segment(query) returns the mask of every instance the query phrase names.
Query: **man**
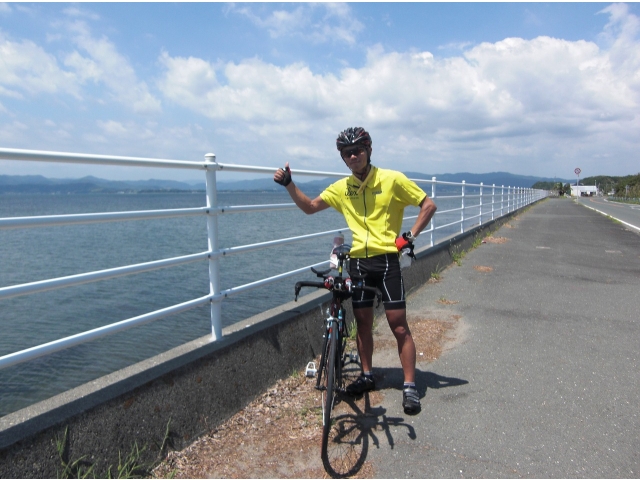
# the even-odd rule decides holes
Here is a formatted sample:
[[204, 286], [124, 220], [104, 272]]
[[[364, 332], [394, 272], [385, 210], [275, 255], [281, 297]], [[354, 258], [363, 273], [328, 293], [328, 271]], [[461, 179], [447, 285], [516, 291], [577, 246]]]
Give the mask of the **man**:
[[[371, 164], [372, 143], [370, 135], [361, 127], [353, 127], [342, 131], [335, 142], [344, 162], [353, 174], [334, 183], [313, 200], [306, 196], [292, 181], [288, 163], [274, 174], [274, 181], [284, 186], [297, 206], [309, 215], [326, 209], [331, 206], [343, 214], [353, 235], [350, 268], [350, 275], [365, 275], [365, 285], [377, 287], [382, 293], [386, 316], [390, 327], [397, 341], [399, 355], [404, 374], [403, 407], [406, 413], [412, 414], [420, 412], [420, 398], [415, 386], [416, 349], [407, 323], [405, 295], [399, 263], [398, 251], [412, 243], [433, 217], [437, 207], [419, 187], [399, 172], [377, 168]], [[372, 373], [374, 302], [373, 294], [363, 293], [351, 299], [357, 326], [357, 344], [361, 360], [362, 375], [347, 388], [347, 394], [358, 395], [375, 389], [375, 383]], [[419, 214], [411, 230], [400, 235], [404, 208], [409, 205], [420, 206]]]

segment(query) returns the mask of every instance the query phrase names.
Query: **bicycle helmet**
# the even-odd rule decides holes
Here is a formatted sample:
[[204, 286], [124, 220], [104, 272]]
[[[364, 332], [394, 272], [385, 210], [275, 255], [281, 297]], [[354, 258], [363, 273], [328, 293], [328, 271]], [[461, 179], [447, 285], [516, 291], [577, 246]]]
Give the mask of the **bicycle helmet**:
[[371, 148], [372, 142], [371, 138], [368, 132], [361, 127], [350, 127], [340, 133], [336, 141], [336, 146], [339, 151], [349, 146], [360, 145]]

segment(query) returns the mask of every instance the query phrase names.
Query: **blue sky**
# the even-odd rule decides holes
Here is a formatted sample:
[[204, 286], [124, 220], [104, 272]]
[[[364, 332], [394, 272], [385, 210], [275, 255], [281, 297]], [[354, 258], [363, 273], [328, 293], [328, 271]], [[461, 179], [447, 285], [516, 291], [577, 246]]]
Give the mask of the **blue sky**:
[[[572, 178], [574, 167], [582, 168], [582, 176], [636, 174], [640, 169], [640, 4], [597, 3], [161, 3], [0, 3], [0, 147], [201, 161], [207, 152], [215, 152], [219, 162], [276, 167], [287, 161], [295, 168], [346, 171], [335, 149], [335, 136], [347, 126], [364, 126], [373, 136], [373, 161], [377, 166], [431, 174], [503, 171], [526, 175]], [[0, 161], [0, 174], [40, 174], [51, 177], [78, 177], [90, 174], [113, 179], [169, 178], [195, 182], [203, 179], [197, 172], [48, 164]]]

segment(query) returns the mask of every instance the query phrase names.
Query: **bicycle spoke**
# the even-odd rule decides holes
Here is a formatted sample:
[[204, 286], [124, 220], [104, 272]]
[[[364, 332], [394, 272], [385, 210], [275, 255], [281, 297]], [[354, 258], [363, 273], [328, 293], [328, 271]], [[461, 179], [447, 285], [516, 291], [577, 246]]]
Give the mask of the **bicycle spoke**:
[[344, 358], [344, 345], [341, 338], [332, 338], [328, 347], [326, 367], [324, 373], [327, 379], [325, 383], [327, 389], [323, 391], [323, 432], [321, 457], [326, 471], [331, 477], [340, 478], [352, 475], [358, 471], [364, 462], [364, 445], [367, 441], [367, 437], [355, 416], [350, 414], [351, 410], [347, 402], [340, 402], [341, 387], [344, 383], [344, 375], [350, 373], [348, 369], [343, 370], [342, 365]]
[[333, 418], [327, 441], [326, 454], [326, 458], [323, 456], [323, 461], [326, 471], [334, 478], [341, 478], [353, 475], [359, 470], [364, 462], [365, 443], [367, 442], [367, 437], [361, 425], [359, 425], [357, 417], [349, 414], [343, 414]]

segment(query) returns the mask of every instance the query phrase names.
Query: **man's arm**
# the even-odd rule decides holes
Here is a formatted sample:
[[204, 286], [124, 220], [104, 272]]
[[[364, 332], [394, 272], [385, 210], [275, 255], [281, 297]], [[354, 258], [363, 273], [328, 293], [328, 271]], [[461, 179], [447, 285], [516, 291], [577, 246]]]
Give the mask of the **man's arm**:
[[[297, 187], [293, 181], [290, 181], [285, 187], [295, 204], [306, 214], [312, 214], [326, 209], [330, 206], [319, 196], [312, 200]], [[274, 182], [281, 184], [287, 173], [282, 169], [278, 169], [274, 175]], [[289, 164], [288, 161], [285, 165], [285, 169], [289, 170]]]
[[411, 229], [411, 233], [416, 236], [426, 227], [435, 213], [437, 209], [437, 207], [433, 201], [427, 196], [426, 196], [420, 204], [420, 210], [417, 218], [412, 228]]

